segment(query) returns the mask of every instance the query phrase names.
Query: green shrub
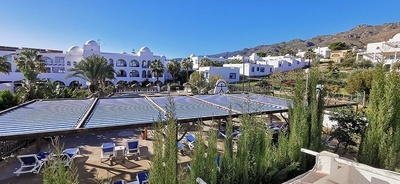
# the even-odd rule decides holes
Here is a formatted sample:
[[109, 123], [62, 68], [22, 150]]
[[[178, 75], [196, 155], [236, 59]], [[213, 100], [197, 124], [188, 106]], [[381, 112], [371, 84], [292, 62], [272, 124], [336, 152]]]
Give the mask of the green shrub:
[[0, 91], [0, 110], [3, 110], [17, 105], [18, 104], [18, 100], [17, 96], [12, 94], [9, 90], [2, 90], [4, 91]]

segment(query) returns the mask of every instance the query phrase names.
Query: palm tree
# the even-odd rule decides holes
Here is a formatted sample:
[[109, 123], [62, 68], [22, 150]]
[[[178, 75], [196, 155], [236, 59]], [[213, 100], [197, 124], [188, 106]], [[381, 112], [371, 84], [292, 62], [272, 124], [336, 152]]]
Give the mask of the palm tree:
[[178, 61], [174, 59], [175, 60], [173, 60], [169, 63], [167, 65], [167, 70], [170, 74], [171, 72], [171, 74], [173, 78], [173, 82], [175, 83], [177, 75], [178, 75], [181, 70], [181, 66], [179, 62]]
[[156, 82], [158, 86], [159, 76], [161, 76], [164, 72], [164, 66], [161, 62], [160, 60], [155, 60], [153, 61], [152, 61], [150, 66], [149, 68], [150, 72], [152, 72], [156, 77], [157, 81]]
[[30, 100], [36, 98], [36, 92], [37, 82], [39, 81], [38, 77], [40, 73], [45, 73], [46, 71], [45, 63], [41, 55], [39, 55], [37, 51], [31, 50], [25, 50], [19, 54], [17, 58], [14, 59], [15, 64], [16, 62], [17, 69], [23, 73], [24, 77], [24, 87], [27, 94], [26, 95], [26, 100]]
[[94, 54], [81, 60], [77, 65], [73, 68], [67, 70], [73, 73], [67, 75], [66, 78], [77, 77], [85, 80], [89, 82], [90, 83], [89, 88], [92, 93], [93, 93], [99, 90], [101, 91], [105, 85], [105, 80], [108, 79], [115, 79], [114, 75], [115, 71], [113, 67], [112, 66], [107, 64], [107, 59], [99, 55]]
[[308, 65], [310, 66], [311, 60], [312, 60], [316, 57], [316, 53], [311, 49], [309, 49], [306, 53], [305, 51], [304, 58], [309, 59], [309, 61]]
[[181, 62], [182, 67], [186, 72], [186, 79], [189, 80], [189, 76], [188, 74], [189, 70], [192, 70], [193, 68], [193, 62], [189, 59], [191, 58], [185, 58], [184, 60], [183, 58], [182, 64]]
[[11, 63], [7, 62], [7, 61], [6, 57], [2, 56], [0, 56], [0, 73], [4, 73], [9, 74], [11, 71]]

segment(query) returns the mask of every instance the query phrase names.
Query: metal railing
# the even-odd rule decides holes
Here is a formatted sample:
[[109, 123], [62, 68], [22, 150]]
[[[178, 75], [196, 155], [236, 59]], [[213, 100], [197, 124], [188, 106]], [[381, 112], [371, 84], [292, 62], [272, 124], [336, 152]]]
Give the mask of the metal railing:
[[23, 140], [18, 140], [4, 141], [0, 141], [0, 161], [4, 159], [6, 157], [14, 153], [18, 152], [21, 148], [25, 147], [34, 141], [34, 139], [25, 139]]

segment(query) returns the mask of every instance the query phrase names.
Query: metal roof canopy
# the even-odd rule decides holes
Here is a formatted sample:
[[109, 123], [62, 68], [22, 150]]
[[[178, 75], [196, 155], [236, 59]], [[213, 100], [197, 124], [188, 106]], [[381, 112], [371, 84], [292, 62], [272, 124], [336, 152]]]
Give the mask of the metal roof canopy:
[[[36, 133], [52, 131], [73, 129], [76, 124], [79, 120], [82, 115], [89, 107], [93, 100], [63, 100], [59, 101], [37, 101], [33, 103], [28, 104], [7, 112], [0, 114], [0, 136], [14, 135]], [[61, 113], [64, 116], [60, 116]]]
[[[11, 140], [50, 136], [64, 135], [85, 132], [89, 132], [115, 130], [127, 128], [138, 128], [151, 126], [158, 119], [160, 108], [165, 109], [168, 102], [167, 97], [151, 97], [150, 100], [143, 98], [116, 98], [100, 99], [96, 105], [96, 100], [66, 100], [38, 101], [12, 110], [4, 113], [0, 113], [0, 124], [2, 128], [0, 131], [0, 140]], [[175, 96], [174, 99], [178, 123], [192, 122], [200, 120], [204, 120], [220, 119], [229, 117], [229, 108], [212, 102], [224, 100], [243, 103], [246, 102], [227, 95], [203, 95], [201, 96]], [[263, 111], [258, 111], [252, 110], [248, 114], [269, 114], [287, 112], [288, 108], [264, 104], [260, 104], [264, 106]], [[23, 126], [25, 131], [20, 132], [20, 128], [9, 122], [5, 125], [3, 120], [11, 120], [16, 122], [20, 122], [27, 119], [30, 126]], [[41, 130], [37, 129], [32, 133], [32, 126], [45, 127], [40, 125], [41, 122], [47, 122], [52, 126]], [[230, 116], [235, 117], [239, 117], [242, 113], [233, 112]], [[13, 133], [5, 134], [1, 132], [7, 132], [7, 128], [15, 130]], [[342, 105], [329, 106], [332, 107], [346, 106], [349, 104], [340, 104]], [[197, 98], [209, 99], [209, 101], [203, 101]], [[276, 99], [272, 97], [266, 97], [260, 95], [262, 97]], [[85, 114], [89, 114], [86, 119], [80, 120], [86, 118]], [[80, 126], [79, 121], [84, 123]], [[41, 118], [30, 118], [33, 116]], [[12, 120], [8, 117], [14, 117]]]
[[144, 98], [108, 98], [106, 99], [100, 99], [98, 104], [95, 108], [92, 114], [82, 128], [88, 128], [105, 127], [122, 125], [127, 124], [138, 124], [154, 122], [158, 120], [159, 111]]

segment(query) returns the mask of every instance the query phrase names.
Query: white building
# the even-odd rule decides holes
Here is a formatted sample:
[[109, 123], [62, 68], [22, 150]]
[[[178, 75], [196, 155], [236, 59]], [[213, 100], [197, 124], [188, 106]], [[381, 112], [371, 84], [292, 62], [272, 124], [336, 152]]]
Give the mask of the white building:
[[361, 53], [357, 53], [357, 60], [359, 60], [361, 55], [363, 59], [370, 60], [374, 63], [380, 62], [381, 61], [385, 61], [385, 65], [389, 65], [389, 66], [394, 62], [400, 60], [400, 33], [398, 33], [391, 39], [387, 41], [371, 43], [369, 43], [368, 42], [366, 51]]
[[[331, 50], [327, 47], [316, 47], [318, 48], [314, 48], [313, 51], [314, 52], [317, 54], [321, 54], [323, 57], [324, 58], [329, 58], [331, 53]], [[304, 58], [304, 56], [306, 52], [304, 51], [300, 51], [295, 55], [302, 58]]]
[[235, 56], [228, 57], [228, 60], [238, 60], [243, 62], [244, 60], [245, 63], [250, 62], [250, 57], [246, 56], [237, 55]]
[[262, 61], [257, 61], [257, 63], [261, 64], [265, 64], [273, 66], [273, 72], [281, 71], [284, 72], [297, 69], [300, 68], [302, 68], [306, 66], [306, 62], [301, 58], [297, 58], [288, 54], [284, 56], [272, 56], [264, 57], [263, 56]]
[[213, 61], [224, 62], [228, 59], [222, 57], [218, 58], [214, 58], [205, 56], [196, 56], [195, 54], [191, 54], [189, 57], [190, 59], [193, 63], [193, 69], [195, 70], [199, 69], [200, 63], [203, 58], [207, 58]]
[[[244, 63], [240, 64], [224, 64], [223, 67], [234, 67], [239, 68], [240, 75], [244, 75], [248, 77], [254, 77], [267, 76], [271, 74], [273, 70], [273, 67], [270, 65], [263, 64], [259, 63]], [[244, 66], [244, 70], [243, 68]]]
[[238, 67], [200, 67], [198, 71], [203, 72], [205, 79], [207, 80], [211, 77], [218, 75], [222, 76], [226, 81], [230, 83], [237, 82], [240, 80], [240, 76], [239, 69]]
[[[44, 79], [48, 78], [53, 81], [57, 81], [67, 86], [76, 86], [81, 85], [85, 87], [87, 86], [86, 81], [75, 77], [66, 79], [66, 77], [69, 73], [68, 70], [76, 65], [84, 58], [94, 54], [98, 54], [106, 58], [109, 64], [113, 66], [116, 72], [114, 80], [110, 81], [111, 83], [116, 84], [122, 81], [130, 82], [135, 81], [140, 83], [147, 79], [153, 83], [157, 80], [149, 70], [149, 66], [153, 60], [158, 59], [164, 64], [166, 60], [166, 56], [155, 56], [148, 47], [143, 47], [135, 54], [129, 54], [125, 52], [119, 53], [113, 53], [101, 52], [99, 44], [93, 40], [89, 40], [82, 47], [75, 46], [71, 47], [65, 52], [59, 50], [33, 49], [38, 51], [46, 63], [47, 72], [39, 75], [39, 78]], [[8, 74], [0, 74], [0, 90], [2, 89], [9, 88], [12, 92], [15, 85], [20, 85], [23, 78], [23, 74], [17, 70], [16, 66], [13, 60], [21, 51], [32, 48], [24, 48], [0, 46], [0, 56], [5, 56], [12, 65], [12, 71]], [[164, 75], [158, 78], [159, 80], [164, 83]]]
[[309, 171], [286, 182], [284, 184], [350, 184], [396, 184], [400, 183], [400, 174], [392, 171], [381, 169], [375, 168], [364, 164], [358, 163], [355, 161], [344, 158], [340, 158], [339, 155], [325, 151], [320, 152], [320, 153], [304, 149], [300, 149], [305, 153], [316, 156], [316, 160], [314, 168]]

